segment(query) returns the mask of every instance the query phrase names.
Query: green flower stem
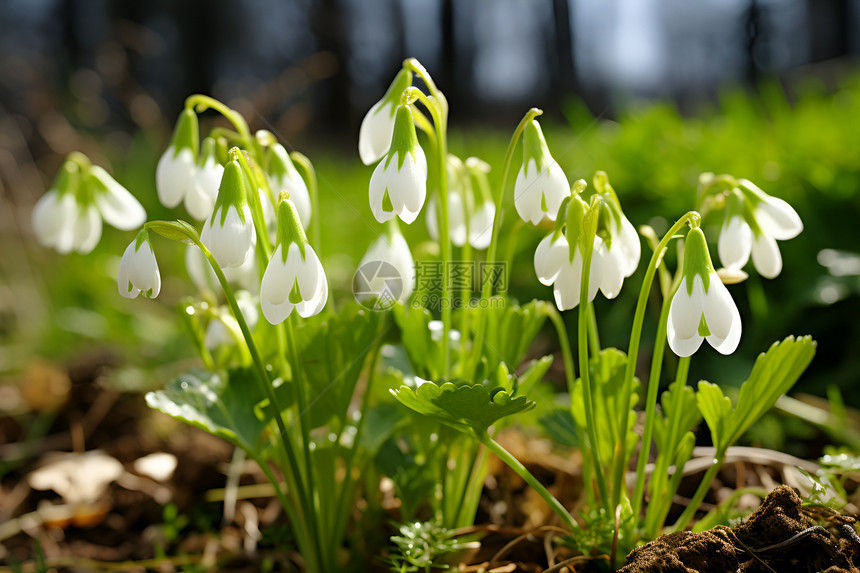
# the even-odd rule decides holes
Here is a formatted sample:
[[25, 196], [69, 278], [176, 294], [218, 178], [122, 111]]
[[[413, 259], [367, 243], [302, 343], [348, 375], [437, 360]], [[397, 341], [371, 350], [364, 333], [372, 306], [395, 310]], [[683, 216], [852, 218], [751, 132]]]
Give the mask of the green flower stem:
[[487, 473], [489, 461], [489, 450], [481, 444], [479, 444], [477, 453], [471, 459], [475, 460], [471, 470], [470, 476], [465, 488], [462, 502], [459, 506], [457, 517], [455, 521], [458, 527], [465, 527], [473, 524], [480, 500], [484, 479]]
[[[195, 308], [193, 304], [194, 303], [187, 299], [179, 303], [178, 307], [178, 311], [193, 340], [206, 369], [212, 372], [215, 368], [213, 358], [205, 343], [205, 334], [200, 324], [198, 317], [199, 309]], [[244, 340], [239, 346], [240, 350], [244, 345]]]
[[195, 94], [188, 97], [185, 102], [185, 109], [194, 109], [199, 114], [208, 109], [212, 109], [220, 113], [233, 125], [240, 136], [242, 143], [247, 147], [252, 141], [251, 131], [242, 115], [214, 98], [200, 94]]
[[290, 156], [296, 167], [306, 184], [309, 192], [311, 203], [311, 211], [312, 215], [310, 224], [311, 228], [312, 246], [317, 254], [321, 255], [321, 214], [319, 210], [318, 187], [318, 181], [314, 167], [310, 160], [303, 154], [294, 150]]
[[[223, 272], [212, 254], [195, 233], [193, 235], [189, 232], [188, 236], [207, 258], [220, 284], [242, 332], [254, 363], [257, 381], [264, 393], [268, 398], [271, 406], [274, 410], [274, 417], [280, 436], [280, 440], [291, 467], [299, 469], [299, 465], [284, 421], [281, 407], [249, 328], [246, 322], [232, 290]], [[288, 480], [290, 489], [295, 492], [303, 510], [304, 516], [299, 523], [304, 524], [315, 521], [315, 515], [302, 481], [295, 476], [289, 471], [285, 471], [285, 476]], [[317, 540], [318, 530], [314, 527], [307, 530], [313, 533], [309, 538], [308, 545], [302, 552], [308, 562], [321, 562]], [[309, 566], [307, 571], [314, 571]]]
[[449, 336], [452, 319], [452, 306], [451, 279], [448, 266], [451, 260], [451, 244], [449, 234], [449, 206], [447, 172], [447, 103], [443, 95], [436, 87], [424, 68], [414, 58], [404, 61], [404, 69], [408, 66], [422, 77], [430, 90], [432, 97], [428, 97], [415, 87], [408, 87], [404, 92], [401, 100], [405, 103], [411, 103], [416, 100], [420, 101], [430, 113], [435, 128], [438, 176], [438, 193], [440, 213], [439, 222], [439, 240], [441, 253], [442, 273], [441, 316], [443, 327], [441, 343], [441, 350], [443, 365], [443, 376], [447, 378], [450, 370]]
[[[503, 209], [504, 193], [514, 151], [523, 131], [528, 123], [543, 113], [541, 109], [531, 108], [522, 119], [515, 130], [509, 142], [502, 167], [500, 182], [494, 197], [495, 210], [491, 235], [491, 240], [487, 251], [486, 262], [492, 265], [496, 260], [496, 254], [503, 217]], [[473, 355], [475, 364], [472, 371], [476, 371], [479, 366], [487, 323], [487, 312], [480, 312], [474, 340], [474, 346]], [[481, 300], [489, 300], [492, 293], [492, 278], [491, 273], [487, 273], [482, 279]]]
[[712, 464], [707, 470], [689, 503], [678, 519], [672, 527], [672, 531], [679, 531], [684, 529], [688, 524], [695, 514], [708, 491], [719, 470], [720, 470], [725, 460], [726, 451], [718, 451], [713, 459]]
[[[288, 344], [289, 358], [292, 369], [293, 377], [292, 381], [297, 395], [297, 416], [301, 431], [305, 461], [306, 485], [314, 513], [310, 520], [315, 528], [319, 540], [327, 538], [327, 533], [319, 528], [320, 498], [320, 493], [316, 487], [315, 467], [313, 463], [311, 450], [312, 444], [310, 434], [309, 419], [309, 409], [306, 398], [304, 372], [299, 361], [299, 356], [296, 343], [295, 330], [293, 323], [296, 315], [292, 313], [281, 325], [285, 327]], [[325, 551], [320, 557], [325, 564]]]
[[491, 450], [506, 464], [512, 469], [530, 486], [544, 499], [553, 511], [564, 523], [571, 532], [577, 531], [578, 526], [570, 514], [558, 500], [525, 468], [526, 467], [485, 432], [479, 438], [482, 444]]
[[593, 302], [587, 302], [589, 336], [588, 340], [591, 354], [596, 355], [600, 353], [601, 347], [596, 314]]
[[[669, 243], [688, 221], [700, 221], [700, 215], [695, 211], [690, 211], [681, 217], [669, 230], [664, 236], [653, 253], [642, 284], [635, 312], [627, 356], [627, 361], [618, 415], [620, 428], [626, 428], [627, 418], [630, 408], [631, 395], [644, 319], [645, 311], [657, 268], [661, 263]], [[612, 508], [617, 505], [620, 499], [627, 456], [626, 447], [626, 442], [623, 431], [617, 449], [618, 457], [615, 462], [616, 469], [613, 478], [613, 489]]]
[[[518, 240], [521, 235], [520, 231], [527, 225], [521, 218], [517, 217], [514, 221], [512, 228], [509, 235], [505, 251], [504, 268], [503, 267], [504, 277], [503, 285], [510, 285], [509, 281], [510, 277], [510, 271], [513, 266], [513, 261], [516, 251]], [[487, 261], [491, 261], [488, 257]]]
[[234, 147], [229, 154], [236, 159], [237, 159], [246, 175], [248, 176], [250, 185], [249, 196], [246, 198], [249, 204], [253, 221], [257, 235], [258, 243], [265, 258], [264, 264], [260, 270], [261, 274], [265, 272], [265, 267], [271, 257], [272, 249], [263, 213], [262, 205], [259, 195], [259, 189], [262, 188], [270, 193], [267, 180], [266, 182], [264, 177], [258, 178], [256, 173], [242, 149]]
[[[462, 280], [462, 284], [460, 292], [460, 349], [459, 370], [461, 377], [467, 374], [466, 369], [469, 356], [466, 341], [469, 340], [471, 320], [473, 316], [470, 310], [471, 296], [470, 281]], [[472, 269], [471, 263], [473, 259], [473, 252], [467, 236], [466, 241], [460, 252], [461, 270]]]
[[656, 406], [658, 395], [660, 376], [665, 349], [667, 335], [666, 330], [670, 305], [670, 301], [667, 297], [662, 304], [660, 318], [652, 355], [652, 361], [647, 390], [645, 424], [641, 443], [641, 447], [636, 470], [636, 482], [632, 499], [633, 515], [638, 516], [641, 510], [644, 495], [645, 475], [645, 467], [647, 463], [651, 446], [656, 416]]
[[[659, 453], [652, 477], [652, 484], [651, 488], [652, 500], [646, 513], [646, 530], [651, 537], [656, 537], [657, 533], [669, 510], [672, 498], [664, 495], [667, 479], [668, 467], [674, 456], [674, 452], [667, 451]], [[677, 444], [681, 413], [682, 392], [676, 392], [671, 408], [673, 416], [669, 421], [669, 433], [666, 440], [667, 444]], [[674, 382], [681, 386], [686, 385], [690, 362], [690, 357], [683, 357], [679, 359]]]
[[589, 224], [583, 223], [580, 239], [584, 236], [584, 240], [574, 247], [581, 249], [582, 259], [582, 269], [580, 289], [580, 302], [578, 310], [578, 353], [580, 377], [582, 384], [586, 418], [586, 426], [595, 469], [600, 497], [608, 515], [613, 515], [612, 509], [616, 504], [608, 505], [610, 500], [607, 489], [599, 447], [590, 375], [588, 347], [588, 297], [590, 277], [590, 271], [597, 218], [599, 214], [600, 204], [598, 200], [590, 205], [586, 217], [591, 217], [593, 222]]
[[575, 382], [575, 368], [566, 327], [561, 315], [554, 305], [550, 304], [542, 304], [540, 308], [550, 320], [555, 328], [561, 349], [567, 385], [568, 394], [572, 397], [574, 392]]

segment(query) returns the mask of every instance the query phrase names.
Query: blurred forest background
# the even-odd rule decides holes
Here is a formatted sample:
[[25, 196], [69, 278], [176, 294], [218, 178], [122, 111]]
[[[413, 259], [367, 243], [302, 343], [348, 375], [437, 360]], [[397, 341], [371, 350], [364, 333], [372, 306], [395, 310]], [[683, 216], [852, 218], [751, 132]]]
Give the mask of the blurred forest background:
[[[347, 293], [354, 266], [373, 237], [359, 222], [371, 220], [365, 192], [372, 169], [361, 166], [356, 149], [358, 126], [365, 112], [383, 93], [405, 57], [418, 57], [450, 99], [453, 153], [481, 156], [498, 168], [511, 131], [529, 106], [543, 107], [549, 145], [571, 181], [606, 169], [633, 223], [659, 225], [692, 207], [698, 172], [711, 171], [745, 177], [794, 204], [807, 226], [800, 238], [782, 244], [784, 273], [771, 282], [755, 277], [734, 291], [747, 322], [738, 357], [729, 368], [712, 352], [694, 361], [694, 375], [723, 383], [741, 383], [757, 353], [787, 334], [811, 334], [820, 341], [819, 354], [799, 388], [822, 396], [832, 384], [850, 404], [860, 405], [860, 239], [855, 228], [860, 211], [860, 80], [856, 67], [860, 50], [860, 0], [348, 0], [205, 0], [134, 2], [99, 0], [0, 0], [0, 369], [3, 373], [20, 372], [30, 353], [62, 360], [100, 340], [111, 340], [125, 360], [158, 364], [192, 354], [188, 345], [166, 334], [183, 287], [168, 276], [159, 303], [121, 300], [115, 293], [115, 267], [130, 236], [110, 229], [87, 263], [77, 254], [64, 258], [37, 248], [29, 227], [30, 210], [68, 152], [79, 149], [107, 168], [143, 202], [151, 217], [176, 217], [155, 200], [154, 167], [186, 95], [209, 93], [243, 113], [254, 129], [271, 129], [288, 147], [310, 155], [319, 172], [327, 241], [322, 254], [336, 292]], [[521, 300], [551, 295], [534, 280], [529, 259], [540, 235], [525, 233], [513, 286]], [[609, 344], [623, 345], [636, 289], [627, 287], [619, 304], [597, 308], [618, 325], [600, 332]], [[412, 225], [407, 238], [427, 240], [422, 225]]]

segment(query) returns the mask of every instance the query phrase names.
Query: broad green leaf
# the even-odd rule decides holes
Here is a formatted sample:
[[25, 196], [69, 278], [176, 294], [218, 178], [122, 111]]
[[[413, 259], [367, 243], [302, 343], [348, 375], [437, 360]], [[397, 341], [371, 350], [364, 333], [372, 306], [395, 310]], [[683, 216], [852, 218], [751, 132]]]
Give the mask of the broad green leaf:
[[718, 451], [722, 451], [729, 446], [727, 441], [731, 430], [725, 429], [731, 423], [732, 411], [731, 400], [723, 394], [722, 390], [715, 384], [703, 380], [698, 383], [697, 403], [700, 411], [710, 430], [713, 443]]
[[470, 312], [486, 312], [487, 325], [483, 347], [483, 357], [491, 368], [503, 361], [512, 371], [518, 368], [532, 342], [546, 321], [546, 314], [541, 308], [543, 301], [533, 301], [521, 306], [502, 296], [495, 296], [490, 299], [490, 304], [485, 308], [474, 309]]
[[[594, 405], [594, 413], [601, 458], [605, 460], [611, 460], [615, 453], [616, 445], [623, 431], [627, 441], [626, 452], [633, 453], [638, 436], [633, 430], [636, 419], [636, 414], [632, 407], [637, 401], [638, 380], [634, 378], [627, 416], [627, 423], [625, 428], [619, 430], [618, 423], [622, 401], [622, 391], [627, 358], [625, 353], [615, 348], [607, 348], [591, 358], [589, 365]], [[585, 403], [581, 377], [575, 381], [571, 401], [572, 413], [581, 434], [585, 430]]]
[[[662, 413], [658, 413], [654, 429], [654, 438], [658, 451], [672, 456], [685, 432], [691, 429], [700, 422], [702, 418], [697, 407], [695, 393], [692, 387], [685, 385], [679, 386], [677, 382], [673, 382], [667, 391], [663, 392], [661, 396]], [[670, 423], [677, 418], [674, 440], [670, 444]], [[676, 393], [681, 392], [680, 396]]]
[[424, 382], [415, 389], [403, 384], [398, 390], [391, 390], [392, 394], [403, 404], [419, 413], [429, 416], [460, 431], [478, 436], [483, 435], [489, 427], [498, 420], [506, 416], [531, 409], [535, 404], [523, 396], [512, 397], [509, 393], [501, 389], [490, 391], [484, 385], [463, 383], [459, 385], [449, 382], [439, 384], [432, 382]]
[[147, 404], [154, 409], [223, 438], [254, 455], [260, 448], [260, 440], [267, 423], [255, 415], [255, 406], [264, 399], [252, 371], [235, 369], [227, 372], [212, 373], [196, 369], [180, 376], [161, 390], [150, 392], [146, 395]]
[[730, 443], [735, 441], [766, 412], [771, 409], [781, 395], [786, 394], [796, 382], [812, 360], [816, 350], [816, 342], [809, 336], [797, 338], [790, 336], [780, 342], [775, 342], [767, 352], [759, 355], [748, 380], [742, 385], [738, 397]]
[[[296, 331], [298, 351], [307, 387], [308, 406], [312, 429], [328, 424], [340, 424], [344, 420], [359, 377], [365, 364], [365, 358], [375, 345], [380, 343], [380, 323], [386, 319], [386, 313], [367, 311], [356, 304], [341, 309], [334, 315], [305, 320]], [[284, 387], [289, 388], [292, 384], [288, 383]]]

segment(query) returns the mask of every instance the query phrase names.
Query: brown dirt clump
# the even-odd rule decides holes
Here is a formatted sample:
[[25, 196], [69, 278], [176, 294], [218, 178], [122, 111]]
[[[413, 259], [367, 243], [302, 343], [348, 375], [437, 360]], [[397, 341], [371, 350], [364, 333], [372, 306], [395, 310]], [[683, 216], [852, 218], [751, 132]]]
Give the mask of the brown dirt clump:
[[780, 486], [770, 493], [759, 508], [744, 522], [733, 528], [720, 527], [700, 533], [680, 532], [662, 536], [651, 542], [635, 549], [628, 556], [628, 563], [619, 573], [765, 573], [786, 571], [840, 573], [860, 573], [860, 544], [852, 525], [829, 523], [829, 529], [817, 524], [803, 513], [801, 498], [788, 486]]

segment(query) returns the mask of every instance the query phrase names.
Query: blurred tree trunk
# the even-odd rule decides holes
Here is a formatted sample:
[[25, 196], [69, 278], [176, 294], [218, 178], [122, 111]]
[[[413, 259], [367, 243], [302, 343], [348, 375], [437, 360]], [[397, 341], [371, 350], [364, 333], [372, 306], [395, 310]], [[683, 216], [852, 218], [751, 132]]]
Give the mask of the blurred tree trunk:
[[314, 89], [317, 95], [314, 99], [314, 118], [311, 123], [315, 125], [324, 125], [338, 129], [347, 124], [350, 118], [350, 103], [351, 85], [349, 79], [349, 39], [344, 20], [344, 9], [340, 0], [320, 0], [312, 5], [311, 23], [318, 43], [319, 51], [330, 53], [336, 61], [337, 69], [331, 77], [320, 82]]
[[571, 23], [570, 0], [553, 0], [554, 42], [547, 42], [547, 47], [550, 52], [548, 59], [551, 64], [550, 90], [555, 107], [560, 107], [564, 100], [578, 91], [573, 52], [573, 31]]

